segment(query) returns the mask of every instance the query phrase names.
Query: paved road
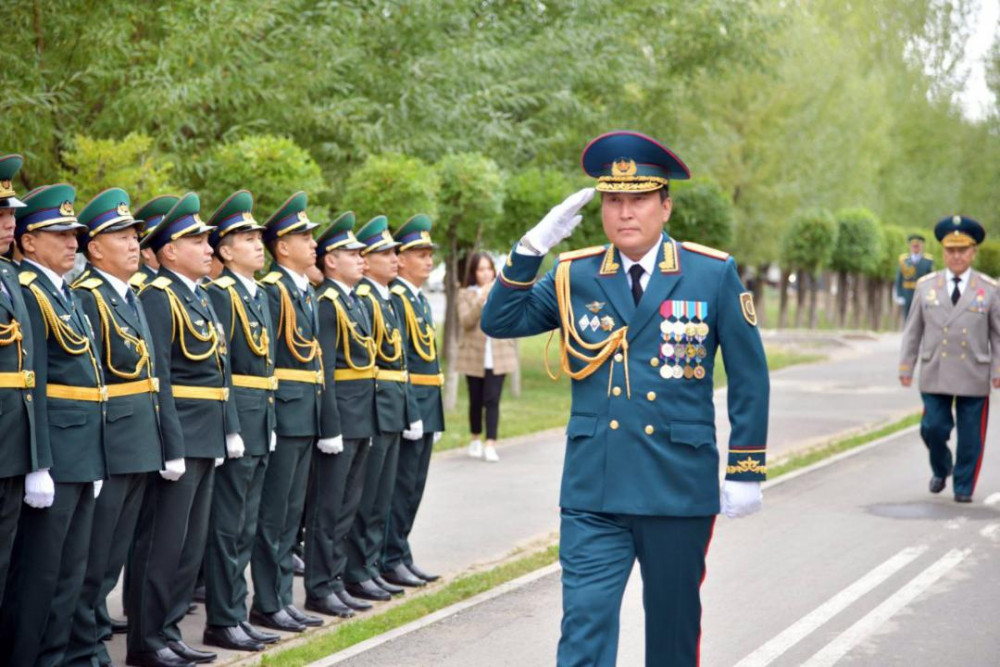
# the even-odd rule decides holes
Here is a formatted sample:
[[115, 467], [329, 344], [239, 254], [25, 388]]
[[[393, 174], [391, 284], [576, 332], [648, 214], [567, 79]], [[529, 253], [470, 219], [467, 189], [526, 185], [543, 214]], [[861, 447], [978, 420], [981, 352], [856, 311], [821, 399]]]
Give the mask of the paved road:
[[[1000, 662], [1000, 450], [988, 450], [974, 505], [957, 505], [948, 493], [932, 497], [925, 488], [929, 476], [918, 435], [912, 430], [877, 447], [767, 490], [764, 513], [739, 521], [720, 519], [711, 548], [704, 594], [702, 665], [737, 667], [854, 665], [867, 667], [949, 665], [996, 667]], [[559, 573], [555, 573], [510, 593], [341, 663], [349, 667], [392, 665], [448, 667], [466, 665], [481, 667], [548, 665], [553, 664], [560, 616]], [[619, 665], [642, 665], [644, 657], [640, 578], [635, 571], [623, 605]]]

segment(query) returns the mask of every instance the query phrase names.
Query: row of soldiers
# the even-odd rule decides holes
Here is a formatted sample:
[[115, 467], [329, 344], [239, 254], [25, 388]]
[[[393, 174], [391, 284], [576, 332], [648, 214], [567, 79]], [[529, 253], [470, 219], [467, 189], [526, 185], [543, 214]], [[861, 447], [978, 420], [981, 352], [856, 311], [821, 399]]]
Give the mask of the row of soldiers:
[[[216, 654], [187, 645], [180, 630], [202, 567], [207, 588], [205, 645], [256, 652], [282, 636], [264, 629], [298, 632], [323, 622], [292, 604], [293, 550], [304, 522], [306, 610], [342, 618], [437, 578], [415, 564], [407, 541], [424, 489], [435, 434], [444, 430], [440, 375], [431, 308], [420, 287], [434, 266], [431, 221], [419, 214], [391, 234], [382, 215], [355, 231], [354, 213], [345, 213], [317, 234], [306, 213], [307, 197], [301, 191], [287, 200], [262, 226], [253, 219], [253, 196], [243, 189], [228, 197], [204, 224], [197, 194], [156, 197], [133, 213], [127, 192], [115, 187], [99, 194], [76, 214], [74, 188], [64, 184], [39, 187], [19, 200], [12, 184], [22, 157], [0, 157], [0, 253], [14, 252], [15, 262], [0, 260], [0, 665], [111, 665], [104, 643], [113, 631], [105, 600], [125, 567], [127, 664], [176, 667], [214, 661]], [[86, 269], [71, 287], [64, 279], [80, 250], [87, 259]], [[248, 616], [245, 571], [250, 565], [254, 593]], [[265, 262], [265, 246], [274, 260], [269, 273], [255, 281]], [[209, 281], [214, 259], [223, 264], [222, 274]], [[316, 268], [323, 276], [316, 286], [306, 276]]]

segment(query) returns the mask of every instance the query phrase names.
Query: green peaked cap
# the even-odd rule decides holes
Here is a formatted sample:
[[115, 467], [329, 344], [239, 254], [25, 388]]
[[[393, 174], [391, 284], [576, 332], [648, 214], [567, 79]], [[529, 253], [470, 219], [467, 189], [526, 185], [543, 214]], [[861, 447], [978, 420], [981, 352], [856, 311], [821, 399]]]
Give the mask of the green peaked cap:
[[168, 243], [184, 236], [196, 236], [210, 232], [215, 228], [204, 224], [199, 216], [200, 206], [200, 201], [197, 193], [189, 192], [180, 198], [148, 236], [146, 245], [157, 252]]
[[253, 201], [253, 195], [248, 190], [240, 190], [230, 195], [217, 209], [208, 222], [216, 228], [211, 234], [210, 241], [214, 248], [224, 236], [232, 232], [260, 230], [265, 229], [252, 217]]
[[16, 175], [22, 166], [24, 160], [22, 156], [17, 154], [0, 156], [0, 208], [21, 208], [25, 206], [24, 202], [16, 197], [16, 192], [13, 187], [13, 180]]
[[393, 238], [400, 244], [399, 251], [421, 248], [435, 248], [439, 247], [431, 239], [430, 232], [432, 225], [431, 219], [425, 214], [417, 214], [412, 217], [399, 228]]
[[16, 223], [15, 234], [19, 236], [27, 232], [46, 231], [58, 232], [82, 228], [76, 217], [73, 205], [75, 201], [75, 188], [67, 184], [55, 184], [34, 189], [24, 197], [25, 207], [16, 209]]
[[78, 215], [78, 221], [87, 228], [81, 234], [81, 240], [84, 245], [88, 240], [101, 233], [116, 231], [137, 225], [141, 227], [144, 223], [134, 217], [129, 208], [131, 204], [128, 194], [122, 188], [110, 188], [96, 195], [84, 208]]
[[144, 227], [141, 237], [140, 245], [143, 249], [148, 245], [147, 241], [155, 228], [162, 220], [165, 215], [176, 203], [180, 198], [175, 195], [160, 195], [148, 201], [133, 213], [135, 219], [144, 221]]
[[317, 239], [317, 254], [322, 255], [334, 249], [359, 250], [367, 246], [359, 242], [353, 232], [356, 220], [354, 211], [347, 211], [337, 218], [320, 233]]
[[264, 240], [266, 244], [270, 244], [286, 234], [307, 232], [312, 230], [319, 225], [310, 221], [305, 212], [308, 200], [306, 193], [301, 191], [294, 194], [279, 207], [277, 211], [268, 218], [265, 224]]
[[366, 246], [362, 251], [363, 256], [374, 252], [380, 252], [389, 250], [398, 247], [399, 243], [395, 242], [388, 230], [388, 221], [385, 215], [378, 215], [365, 224], [356, 234], [358, 240]]

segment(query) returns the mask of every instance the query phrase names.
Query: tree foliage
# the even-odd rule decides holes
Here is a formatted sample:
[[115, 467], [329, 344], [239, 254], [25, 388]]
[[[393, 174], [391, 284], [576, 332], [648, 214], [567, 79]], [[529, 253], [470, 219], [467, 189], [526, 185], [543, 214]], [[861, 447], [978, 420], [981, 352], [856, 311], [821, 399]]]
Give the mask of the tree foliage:
[[667, 227], [672, 238], [682, 241], [691, 241], [722, 249], [730, 249], [733, 233], [733, 207], [731, 201], [719, 184], [709, 179], [702, 178], [687, 182], [677, 182], [672, 187], [672, 212]]
[[827, 266], [830, 261], [833, 251], [837, 244], [838, 224], [832, 213], [824, 209], [812, 209], [797, 212], [792, 216], [781, 240], [781, 263], [791, 270], [800, 270], [812, 273]]
[[342, 199], [344, 210], [351, 209], [355, 211], [360, 224], [377, 215], [386, 215], [393, 229], [417, 213], [424, 213], [434, 219], [438, 216], [437, 199], [440, 187], [440, 181], [437, 171], [418, 158], [395, 154], [387, 154], [370, 157], [348, 177]]
[[977, 270], [987, 275], [995, 278], [1000, 276], [1000, 241], [992, 240], [986, 240], [979, 246], [974, 264]]
[[879, 219], [869, 210], [862, 207], [841, 209], [836, 213], [837, 227], [836, 243], [831, 256], [831, 267], [836, 270], [848, 273], [869, 274], [877, 270], [882, 254], [883, 242]]
[[112, 187], [120, 187], [128, 192], [133, 202], [138, 204], [155, 196], [176, 189], [171, 180], [174, 169], [173, 162], [158, 154], [153, 145], [152, 137], [132, 131], [120, 140], [108, 139], [94, 139], [84, 135], [77, 135], [68, 149], [62, 155], [63, 170], [62, 179], [76, 186], [77, 198], [81, 205], [103, 190]]

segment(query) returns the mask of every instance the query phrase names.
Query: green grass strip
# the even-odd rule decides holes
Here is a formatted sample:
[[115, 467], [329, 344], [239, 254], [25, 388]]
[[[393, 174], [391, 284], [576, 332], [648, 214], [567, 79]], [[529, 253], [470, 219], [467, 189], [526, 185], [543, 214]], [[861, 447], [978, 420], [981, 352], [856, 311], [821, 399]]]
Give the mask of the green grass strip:
[[261, 664], [270, 667], [297, 667], [317, 660], [416, 620], [429, 614], [477, 595], [555, 562], [558, 557], [558, 546], [554, 545], [527, 555], [489, 570], [461, 577], [435, 591], [417, 596], [374, 616], [362, 617], [339, 624], [331, 631], [321, 635], [306, 644], [272, 655], [262, 655]]

